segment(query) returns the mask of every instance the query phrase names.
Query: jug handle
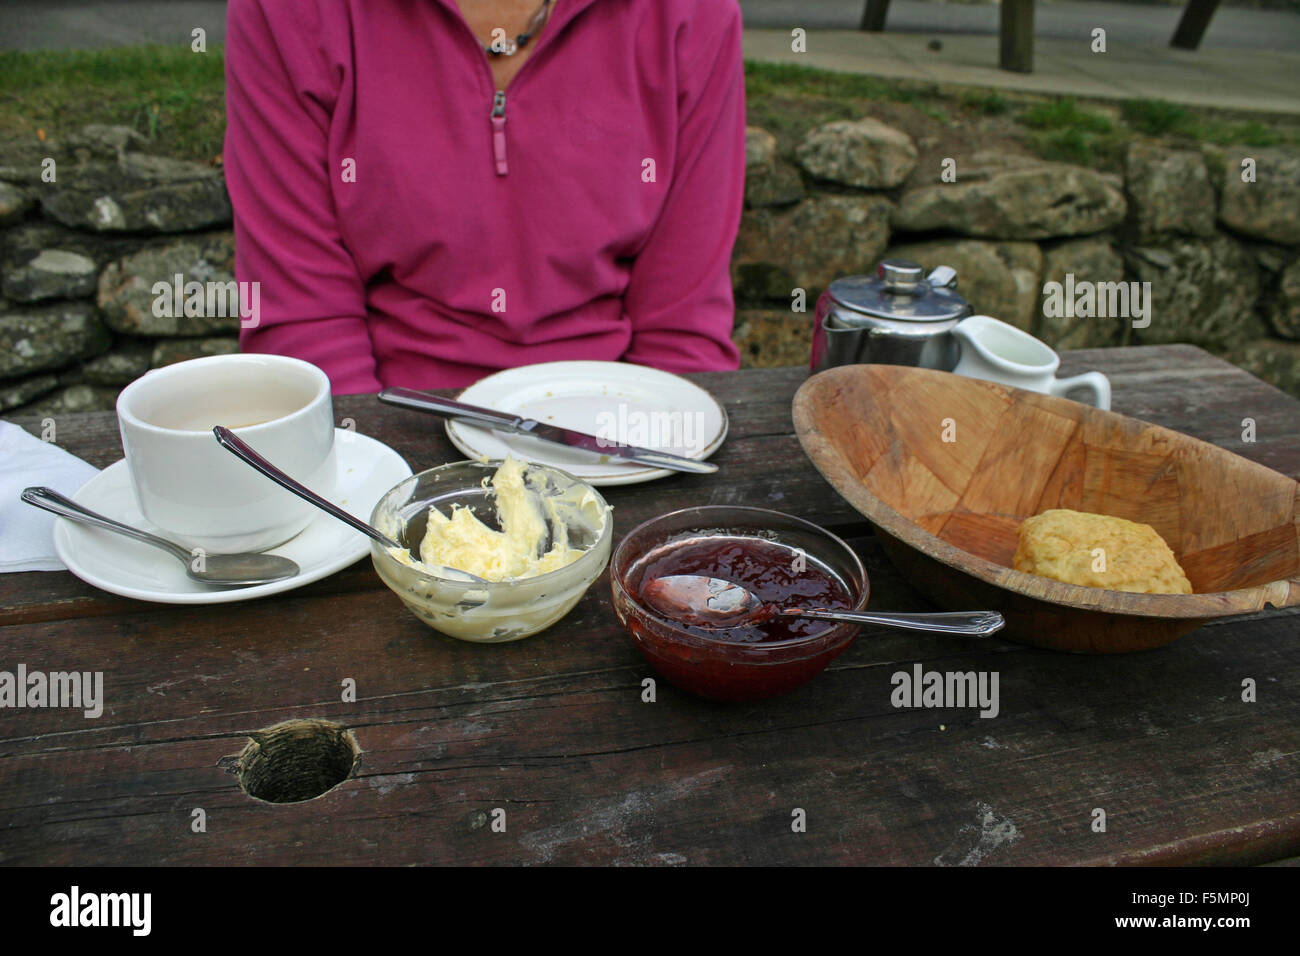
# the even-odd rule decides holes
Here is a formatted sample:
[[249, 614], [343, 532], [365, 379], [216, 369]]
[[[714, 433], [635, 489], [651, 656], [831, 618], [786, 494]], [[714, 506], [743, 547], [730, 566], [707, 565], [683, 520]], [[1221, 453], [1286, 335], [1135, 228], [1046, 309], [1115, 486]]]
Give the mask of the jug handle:
[[1078, 387], [1087, 387], [1093, 394], [1095, 408], [1102, 410], [1110, 411], [1111, 397], [1111, 387], [1108, 378], [1100, 372], [1093, 371], [1067, 378], [1054, 380], [1051, 386], [1051, 394], [1064, 398], [1069, 390]]

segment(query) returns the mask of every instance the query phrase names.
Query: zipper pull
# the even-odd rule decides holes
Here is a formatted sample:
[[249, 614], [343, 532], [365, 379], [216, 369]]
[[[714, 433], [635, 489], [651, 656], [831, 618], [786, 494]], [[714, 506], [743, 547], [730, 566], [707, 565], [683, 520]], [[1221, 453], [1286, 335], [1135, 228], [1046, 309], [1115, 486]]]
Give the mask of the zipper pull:
[[493, 130], [493, 150], [495, 162], [496, 173], [499, 177], [506, 175], [508, 171], [506, 155], [505, 116], [506, 94], [504, 90], [498, 90], [495, 94], [491, 116], [491, 122]]

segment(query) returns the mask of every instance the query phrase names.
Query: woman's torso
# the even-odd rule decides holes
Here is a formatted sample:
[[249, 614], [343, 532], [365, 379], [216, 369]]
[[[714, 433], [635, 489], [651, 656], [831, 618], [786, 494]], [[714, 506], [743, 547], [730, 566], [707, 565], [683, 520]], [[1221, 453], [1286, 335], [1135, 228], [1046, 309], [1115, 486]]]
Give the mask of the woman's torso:
[[[338, 171], [354, 160], [355, 181], [335, 177], [333, 194], [342, 236], [367, 287], [367, 307], [379, 378], [388, 385], [428, 386], [429, 362], [436, 362], [445, 385], [465, 384], [496, 368], [561, 358], [616, 358], [627, 349], [632, 332], [621, 302], [632, 259], [652, 229], [672, 178], [677, 128], [674, 49], [666, 4], [621, 0], [560, 0], [506, 93], [504, 104], [504, 175], [499, 174], [492, 119], [497, 87], [479, 41], [450, 0], [349, 0], [346, 25], [350, 36], [326, 42], [328, 77], [334, 84], [327, 163]], [[654, 163], [652, 180], [645, 175], [647, 159]]]

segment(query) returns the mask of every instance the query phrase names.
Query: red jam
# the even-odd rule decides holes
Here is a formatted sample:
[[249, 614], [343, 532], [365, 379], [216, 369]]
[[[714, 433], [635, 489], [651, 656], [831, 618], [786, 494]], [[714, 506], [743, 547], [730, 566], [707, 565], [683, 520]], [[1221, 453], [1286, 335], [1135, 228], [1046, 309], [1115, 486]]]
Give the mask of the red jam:
[[[691, 537], [658, 549], [637, 563], [640, 572], [634, 585], [639, 600], [646, 604], [645, 588], [652, 580], [673, 575], [687, 574], [718, 578], [740, 585], [753, 594], [759, 603], [781, 607], [852, 608], [852, 599], [846, 586], [836, 577], [795, 549], [756, 537]], [[831, 622], [780, 616], [760, 615], [758, 620], [736, 626], [719, 626], [701, 623], [700, 618], [686, 612], [672, 617], [675, 623], [694, 635], [729, 642], [764, 643], [811, 637], [837, 626]]]

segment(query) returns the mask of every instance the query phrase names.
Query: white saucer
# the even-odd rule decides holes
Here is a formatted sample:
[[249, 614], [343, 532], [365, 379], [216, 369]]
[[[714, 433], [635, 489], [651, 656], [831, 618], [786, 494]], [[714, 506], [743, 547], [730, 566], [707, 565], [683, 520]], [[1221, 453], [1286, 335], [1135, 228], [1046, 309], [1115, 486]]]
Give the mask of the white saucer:
[[[170, 604], [215, 604], [242, 601], [292, 590], [341, 570], [369, 553], [369, 538], [326, 513], [318, 511], [315, 519], [293, 539], [267, 552], [287, 557], [298, 563], [302, 572], [293, 578], [245, 588], [211, 588], [188, 578], [184, 564], [162, 550], [109, 531], [60, 518], [55, 521], [54, 541], [57, 554], [71, 572], [86, 583], [124, 597]], [[336, 429], [335, 449], [338, 466], [338, 489], [329, 499], [365, 521], [382, 495], [413, 472], [396, 451], [376, 440], [346, 429]], [[126, 462], [122, 459], [105, 469], [79, 489], [72, 500], [110, 518], [167, 537], [165, 533], [145, 520], [134, 498]]]
[[[675, 374], [623, 362], [567, 361], [536, 364], [505, 370], [482, 379], [461, 393], [458, 400], [621, 442], [702, 460], [713, 454], [726, 438], [728, 422], [725, 410], [707, 391]], [[449, 419], [445, 425], [450, 440], [469, 458], [501, 459], [508, 455], [562, 469], [596, 486], [633, 484], [679, 473], [612, 458], [605, 462], [593, 455], [523, 435], [493, 431]]]

